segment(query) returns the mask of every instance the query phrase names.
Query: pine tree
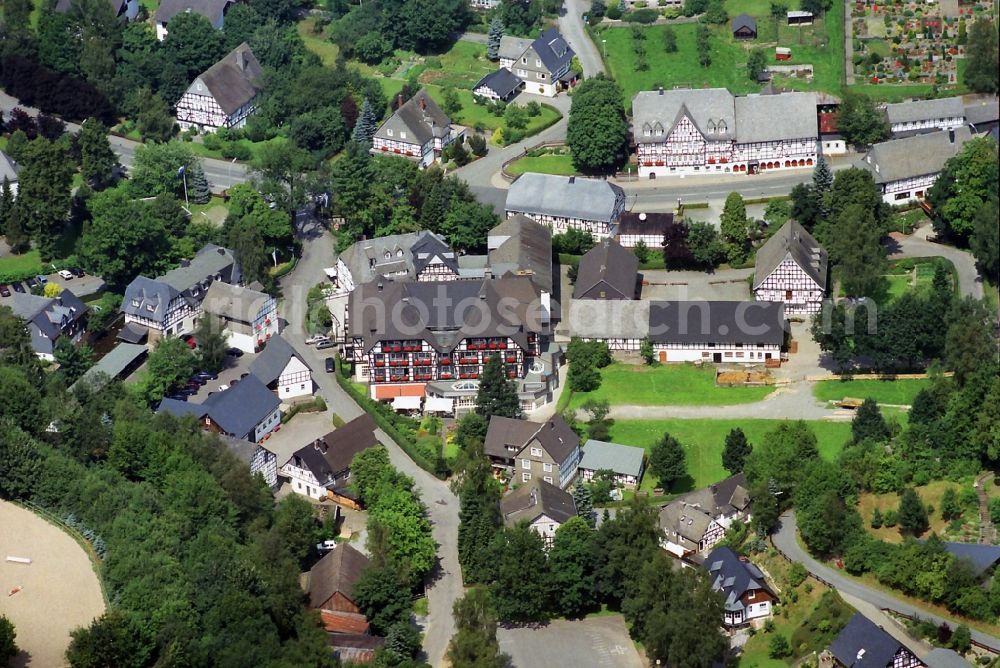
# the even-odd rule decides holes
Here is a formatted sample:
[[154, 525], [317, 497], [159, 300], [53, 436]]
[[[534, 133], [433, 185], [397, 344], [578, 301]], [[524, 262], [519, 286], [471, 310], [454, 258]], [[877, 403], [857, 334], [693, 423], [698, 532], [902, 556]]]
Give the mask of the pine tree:
[[873, 510], [870, 524], [871, 528], [876, 529], [880, 529], [883, 525], [883, 517], [880, 509], [877, 507]]
[[366, 98], [363, 103], [362, 108], [352, 134], [352, 140], [357, 143], [369, 148], [371, 147], [374, 135], [377, 129], [378, 116], [370, 100]]
[[596, 512], [593, 507], [592, 495], [589, 489], [581, 483], [577, 483], [573, 488], [572, 494], [577, 511], [577, 515], [586, 521], [588, 525], [593, 529], [596, 525]]
[[901, 532], [919, 536], [929, 527], [927, 512], [925, 507], [916, 492], [911, 488], [907, 488], [901, 496], [898, 514], [898, 522]]
[[211, 198], [211, 193], [210, 188], [202, 167], [200, 161], [196, 161], [186, 170], [187, 176], [187, 183], [189, 199], [193, 202], [200, 204], [208, 203]]
[[113, 171], [117, 163], [117, 158], [110, 145], [107, 135], [107, 129], [99, 120], [92, 118], [87, 118], [81, 126], [78, 137], [81, 159], [81, 173], [84, 179], [97, 189], [113, 180]]
[[889, 436], [889, 429], [875, 400], [868, 398], [862, 403], [852, 421], [852, 430], [853, 442], [858, 443], [867, 440], [878, 442], [885, 441]]
[[649, 460], [649, 469], [658, 478], [659, 484], [663, 489], [668, 489], [687, 475], [686, 456], [683, 447], [678, 440], [666, 432], [663, 437], [652, 448]]
[[476, 399], [476, 412], [488, 420], [494, 415], [516, 419], [521, 417], [520, 403], [518, 397], [515, 383], [507, 379], [504, 365], [499, 354], [494, 352], [486, 362]]
[[28, 249], [30, 240], [25, 224], [25, 215], [24, 208], [16, 202], [10, 208], [10, 212], [6, 219], [5, 231], [6, 241], [12, 252], [19, 253]]
[[941, 517], [947, 520], [952, 520], [961, 516], [962, 510], [958, 500], [955, 488], [949, 486], [944, 493], [941, 502]]
[[813, 189], [821, 216], [826, 217], [830, 212], [824, 195], [831, 190], [833, 184], [834, 176], [832, 171], [822, 154], [819, 154], [813, 174]]
[[746, 459], [750, 455], [752, 448], [746, 437], [744, 432], [739, 428], [735, 428], [730, 431], [725, 440], [725, 446], [722, 455], [722, 463], [724, 468], [734, 475], [743, 471]]
[[500, 42], [504, 33], [504, 27], [499, 15], [491, 21], [489, 28], [487, 46], [487, 58], [492, 61], [497, 61], [499, 58], [499, 52]]
[[501, 521], [499, 510], [500, 490], [492, 476], [491, 466], [484, 454], [482, 444], [477, 441], [467, 445], [468, 463], [462, 472], [459, 494], [460, 502], [460, 523], [458, 531], [458, 553], [465, 583], [487, 582], [493, 560], [488, 548], [500, 529]]
[[13, 214], [13, 210], [15, 205], [13, 194], [9, 178], [5, 176], [3, 180], [2, 187], [0, 187], [0, 233], [6, 234], [9, 222]]

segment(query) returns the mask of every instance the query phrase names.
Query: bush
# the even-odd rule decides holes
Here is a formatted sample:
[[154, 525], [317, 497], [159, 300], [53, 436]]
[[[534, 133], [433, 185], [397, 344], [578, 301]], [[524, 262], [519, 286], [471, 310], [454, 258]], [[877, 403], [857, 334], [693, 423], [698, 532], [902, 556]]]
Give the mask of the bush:
[[249, 147], [245, 144], [233, 142], [228, 142], [223, 144], [221, 151], [223, 157], [227, 159], [236, 159], [242, 161], [249, 161], [252, 157], [252, 153]]
[[632, 12], [626, 17], [626, 21], [643, 24], [651, 24], [655, 22], [659, 16], [659, 14], [656, 10], [648, 8], [643, 8]]
[[805, 581], [808, 576], [808, 574], [804, 566], [799, 562], [795, 562], [790, 569], [789, 574], [789, 582], [792, 588], [796, 588]]
[[207, 149], [214, 150], [220, 150], [224, 144], [222, 140], [216, 133], [209, 133], [204, 136], [203, 144]]
[[883, 515], [883, 526], [890, 528], [895, 527], [897, 523], [897, 512], [892, 509], [888, 509]]
[[787, 640], [782, 634], [776, 634], [771, 639], [769, 643], [768, 656], [773, 659], [781, 659], [791, 655], [791, 649]]
[[621, 19], [622, 15], [619, 7], [615, 4], [614, 4], [606, 9], [606, 17], [611, 20], [617, 20]]

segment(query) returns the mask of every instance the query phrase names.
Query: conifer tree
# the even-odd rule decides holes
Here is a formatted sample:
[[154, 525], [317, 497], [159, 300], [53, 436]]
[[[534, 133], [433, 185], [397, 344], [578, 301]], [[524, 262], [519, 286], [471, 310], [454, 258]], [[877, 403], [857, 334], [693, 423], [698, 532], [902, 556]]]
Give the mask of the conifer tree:
[[750, 455], [752, 448], [746, 437], [744, 432], [739, 428], [735, 428], [730, 431], [725, 440], [725, 446], [722, 455], [722, 465], [732, 474], [742, 473], [746, 459]]
[[592, 529], [596, 526], [596, 512], [593, 507], [593, 499], [591, 491], [582, 482], [578, 482], [573, 488], [572, 493], [578, 516], [585, 520]]
[[195, 162], [187, 170], [187, 182], [189, 199], [193, 202], [200, 204], [208, 203], [211, 197], [211, 193], [209, 185], [200, 162]]
[[371, 147], [374, 135], [377, 129], [378, 116], [371, 102], [366, 98], [363, 103], [362, 108], [352, 134], [353, 141], [366, 147]]
[[493, 353], [485, 365], [476, 400], [476, 412], [488, 420], [494, 415], [512, 418], [521, 418], [520, 404], [517, 393], [515, 383], [507, 379], [504, 365], [499, 354]]
[[504, 32], [504, 27], [499, 15], [491, 21], [489, 28], [487, 46], [487, 58], [492, 61], [497, 61], [499, 58], [499, 52], [500, 42]]
[[824, 217], [829, 216], [830, 212], [829, 206], [827, 205], [825, 196], [832, 188], [834, 177], [833, 173], [822, 154], [819, 154], [813, 174], [813, 190], [820, 215]]

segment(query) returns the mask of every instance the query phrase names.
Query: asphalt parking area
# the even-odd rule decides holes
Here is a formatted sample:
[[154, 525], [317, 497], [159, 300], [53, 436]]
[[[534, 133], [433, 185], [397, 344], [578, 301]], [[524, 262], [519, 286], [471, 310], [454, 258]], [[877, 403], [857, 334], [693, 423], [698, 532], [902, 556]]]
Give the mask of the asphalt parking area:
[[643, 668], [645, 665], [629, 636], [624, 620], [620, 615], [611, 615], [579, 620], [555, 620], [540, 628], [498, 628], [498, 638], [500, 649], [511, 657], [511, 665], [515, 668], [535, 668], [539, 666], [585, 668]]

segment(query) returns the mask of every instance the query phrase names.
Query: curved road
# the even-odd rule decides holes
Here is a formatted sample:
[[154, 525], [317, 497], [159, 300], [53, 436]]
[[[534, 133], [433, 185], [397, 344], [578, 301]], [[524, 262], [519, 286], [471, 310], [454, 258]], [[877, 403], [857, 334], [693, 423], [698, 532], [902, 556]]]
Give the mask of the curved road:
[[[908, 615], [915, 615], [931, 621], [937, 625], [945, 622], [950, 626], [957, 625], [954, 620], [938, 616], [900, 600], [889, 594], [873, 589], [818, 562], [803, 550], [796, 540], [797, 528], [794, 512], [790, 511], [781, 516], [777, 531], [771, 536], [775, 546], [788, 557], [803, 564], [810, 573], [826, 581], [839, 591], [867, 602], [880, 609], [888, 609]], [[973, 629], [971, 633], [973, 640], [994, 648], [1000, 648], [1000, 639]]]
[[[424, 631], [424, 647], [427, 662], [434, 666], [442, 665], [445, 651], [455, 630], [452, 614], [453, 603], [464, 594], [457, 548], [459, 502], [447, 484], [416, 465], [391, 438], [379, 430], [380, 441], [386, 446], [393, 465], [414, 480], [428, 511], [438, 549], [439, 567], [435, 580], [426, 587], [429, 611]], [[328, 405], [328, 409], [346, 420], [359, 416], [364, 411], [341, 388], [332, 375], [322, 371], [327, 353], [305, 344], [304, 324], [306, 296], [309, 287], [324, 279], [323, 268], [333, 266], [334, 243], [329, 231], [309, 216], [301, 213], [296, 222], [297, 235], [303, 242], [302, 256], [294, 269], [281, 280], [281, 315], [287, 322], [281, 334], [317, 372], [312, 375]]]

